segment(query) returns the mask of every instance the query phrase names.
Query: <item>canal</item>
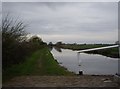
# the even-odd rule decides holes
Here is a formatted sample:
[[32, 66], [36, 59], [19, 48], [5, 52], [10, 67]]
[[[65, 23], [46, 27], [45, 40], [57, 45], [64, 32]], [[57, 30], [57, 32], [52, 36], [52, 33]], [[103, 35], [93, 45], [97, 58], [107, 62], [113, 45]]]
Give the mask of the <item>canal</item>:
[[54, 47], [55, 48], [52, 48], [51, 52], [56, 60], [58, 61], [60, 65], [65, 67], [66, 68], [70, 71], [75, 73], [78, 74], [81, 69], [83, 72], [83, 74], [98, 75], [113, 75], [117, 73], [118, 73], [118, 60], [120, 59], [116, 58], [112, 58], [104, 56], [97, 54], [93, 54], [81, 53], [78, 55], [77, 51], [73, 51], [68, 49], [62, 49]]

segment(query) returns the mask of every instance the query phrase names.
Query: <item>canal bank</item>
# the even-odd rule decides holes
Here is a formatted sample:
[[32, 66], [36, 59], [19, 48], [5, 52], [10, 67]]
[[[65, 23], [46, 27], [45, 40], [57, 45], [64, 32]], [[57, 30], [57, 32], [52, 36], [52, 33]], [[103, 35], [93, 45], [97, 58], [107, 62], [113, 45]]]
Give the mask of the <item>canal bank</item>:
[[47, 47], [45, 47], [35, 52], [22, 63], [15, 65], [13, 65], [13, 66], [9, 68], [4, 71], [3, 72], [3, 81], [6, 81], [16, 76], [20, 76], [35, 75], [41, 76], [46, 75], [54, 76], [61, 75], [67, 76], [70, 75], [74, 75], [74, 73], [70, 72], [65, 68], [60, 66], [57, 61], [56, 61]]
[[[114, 44], [63, 44], [59, 45], [53, 45], [60, 48], [73, 50], [76, 51], [84, 50], [96, 48], [104, 47], [116, 45]], [[109, 57], [115, 58], [119, 58], [120, 57], [119, 54], [119, 49], [117, 48], [110, 48], [112, 49], [108, 49], [98, 50], [86, 52], [86, 53], [93, 54], [99, 54]]]

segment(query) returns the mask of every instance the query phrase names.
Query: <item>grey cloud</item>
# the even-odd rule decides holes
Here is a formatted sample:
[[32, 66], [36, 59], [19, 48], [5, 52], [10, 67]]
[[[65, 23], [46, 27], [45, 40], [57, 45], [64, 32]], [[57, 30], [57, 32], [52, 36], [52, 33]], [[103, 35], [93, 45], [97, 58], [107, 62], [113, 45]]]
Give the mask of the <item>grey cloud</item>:
[[[36, 34], [44, 35], [44, 37], [45, 41], [49, 41], [46, 36], [47, 34], [50, 40], [51, 41], [55, 41], [55, 39], [51, 36], [56, 35], [62, 35], [57, 37], [56, 41], [58, 41], [63, 36], [62, 40], [68, 42], [73, 42], [78, 40], [80, 42], [84, 41], [85, 40], [87, 42], [103, 42], [101, 41], [108, 42], [113, 42], [117, 40], [117, 24], [118, 20], [117, 15], [118, 17], [117, 7], [118, 9], [117, 3], [102, 2], [100, 3], [96, 2], [82, 3], [84, 2], [79, 3], [57, 2], [52, 2], [54, 3], [49, 2], [41, 3], [43, 2], [35, 3], [16, 3], [18, 2], [14, 3], [5, 2], [7, 3], [3, 3], [3, 14], [8, 12], [8, 11], [12, 13], [13, 15], [18, 16], [24, 19], [26, 23], [29, 23], [30, 25], [27, 30], [29, 33]], [[89, 34], [92, 36], [91, 39], [85, 37], [89, 35], [80, 36], [84, 34]], [[97, 37], [96, 34], [100, 35], [103, 34], [102, 36], [108, 38], [106, 39], [100, 37]], [[111, 33], [115, 33], [115, 35], [111, 37]], [[65, 37], [66, 34], [70, 36], [69, 37]], [[78, 36], [74, 38], [75, 35], [80, 35]], [[81, 41], [80, 41], [77, 39], [81, 39]], [[70, 37], [71, 35], [71, 39], [69, 39]]]

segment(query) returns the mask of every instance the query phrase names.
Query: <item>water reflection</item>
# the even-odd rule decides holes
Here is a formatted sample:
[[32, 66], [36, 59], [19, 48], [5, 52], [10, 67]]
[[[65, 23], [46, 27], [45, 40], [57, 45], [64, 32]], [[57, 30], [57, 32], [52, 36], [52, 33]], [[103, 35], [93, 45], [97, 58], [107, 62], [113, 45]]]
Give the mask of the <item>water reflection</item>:
[[62, 49], [60, 47], [54, 46], [53, 46], [56, 51], [61, 52], [62, 52]]
[[49, 45], [48, 47], [51, 52], [53, 48], [53, 46]]
[[86, 74], [101, 75], [115, 74], [118, 73], [118, 59], [116, 58], [111, 58], [100, 55], [94, 54], [96, 55], [83, 53], [77, 54], [77, 51], [74, 51], [66, 49], [62, 49], [62, 50], [59, 48], [60, 51], [59, 52], [57, 47], [57, 51], [55, 48], [56, 47], [54, 47], [51, 52], [52, 52], [53, 55], [56, 60], [57, 58], [57, 60], [60, 64], [62, 66], [66, 67], [68, 70], [73, 72], [77, 74], [84, 74], [82, 73]]
[[59, 52], [62, 52], [61, 48], [56, 46], [54, 46], [55, 50]]
[[82, 67], [82, 62], [80, 58], [80, 53], [77, 53], [78, 65], [78, 67], [79, 75], [83, 75], [83, 70], [81, 69]]

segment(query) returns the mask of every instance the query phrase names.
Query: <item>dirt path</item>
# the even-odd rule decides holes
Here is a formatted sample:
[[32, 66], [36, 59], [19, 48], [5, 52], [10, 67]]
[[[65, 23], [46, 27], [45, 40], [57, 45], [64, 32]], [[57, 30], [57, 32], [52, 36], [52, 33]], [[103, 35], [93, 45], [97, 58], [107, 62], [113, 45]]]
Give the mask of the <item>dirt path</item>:
[[117, 83], [113, 82], [113, 76], [94, 76], [88, 75], [85, 75], [81, 76], [23, 76], [14, 78], [10, 80], [10, 81], [3, 84], [3, 87], [116, 87], [118, 86]]

